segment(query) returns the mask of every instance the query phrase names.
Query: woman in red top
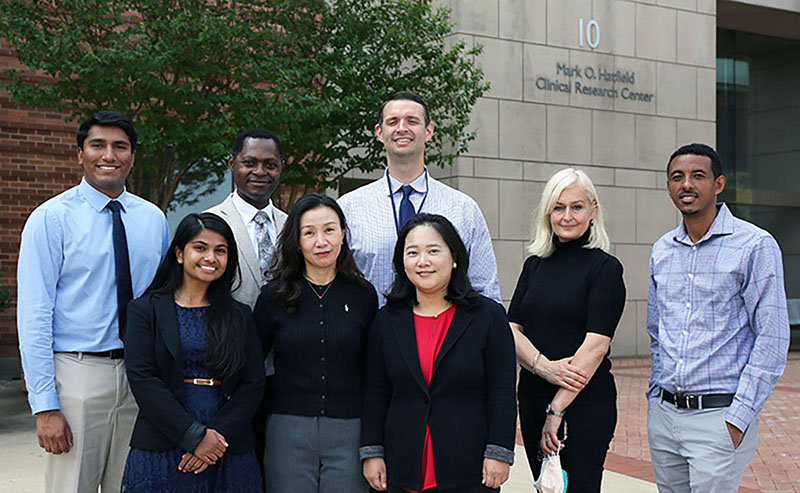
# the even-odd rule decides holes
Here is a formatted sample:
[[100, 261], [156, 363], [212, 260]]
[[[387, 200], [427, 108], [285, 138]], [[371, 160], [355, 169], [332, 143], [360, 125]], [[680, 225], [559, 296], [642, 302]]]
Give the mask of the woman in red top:
[[455, 228], [447, 219], [440, 215], [420, 214], [410, 219], [400, 232], [393, 260], [397, 276], [384, 308], [380, 310], [372, 326], [368, 347], [360, 452], [365, 476], [373, 488], [379, 491], [416, 492], [461, 492], [496, 491], [507, 478], [513, 458], [516, 417], [514, 388], [516, 367], [513, 340], [502, 306], [474, 291], [468, 280], [468, 253]]

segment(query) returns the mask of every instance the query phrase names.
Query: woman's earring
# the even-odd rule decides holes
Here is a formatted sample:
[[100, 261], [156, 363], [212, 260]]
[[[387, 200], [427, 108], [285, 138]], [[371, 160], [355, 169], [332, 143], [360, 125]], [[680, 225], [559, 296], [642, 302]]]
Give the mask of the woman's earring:
[[453, 269], [457, 268], [457, 264], [455, 261], [453, 264]]
[[592, 218], [590, 221], [590, 226], [593, 226], [594, 225], [594, 221]]

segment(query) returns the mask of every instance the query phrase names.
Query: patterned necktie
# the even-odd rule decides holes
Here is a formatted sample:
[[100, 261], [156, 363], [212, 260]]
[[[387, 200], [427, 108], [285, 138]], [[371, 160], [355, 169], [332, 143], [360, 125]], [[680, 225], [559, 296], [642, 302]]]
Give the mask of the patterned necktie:
[[114, 252], [116, 286], [117, 290], [119, 337], [123, 342], [124, 340], [127, 319], [126, 317], [127, 305], [133, 299], [131, 274], [125, 227], [122, 221], [120, 212], [122, 207], [118, 201], [112, 200], [107, 204], [106, 208], [110, 210], [112, 214], [112, 237]]
[[270, 266], [274, 249], [267, 225], [270, 220], [268, 215], [263, 211], [258, 211], [253, 219], [256, 223], [256, 234], [258, 249], [258, 262], [260, 271], [265, 274]]
[[399, 212], [399, 225], [401, 229], [405, 224], [411, 217], [415, 215], [414, 207], [410, 200], [410, 194], [413, 192], [413, 188], [409, 185], [403, 185], [402, 190], [403, 197], [400, 203]]

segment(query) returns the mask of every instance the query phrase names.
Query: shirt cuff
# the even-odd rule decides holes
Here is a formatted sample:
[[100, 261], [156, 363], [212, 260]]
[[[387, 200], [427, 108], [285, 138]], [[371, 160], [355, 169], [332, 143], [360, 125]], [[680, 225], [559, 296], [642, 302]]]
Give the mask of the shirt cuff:
[[508, 464], [513, 465], [514, 459], [514, 451], [513, 451], [501, 446], [492, 444], [487, 444], [485, 450], [484, 454], [484, 458], [492, 459], [508, 463]]
[[756, 413], [743, 403], [739, 402], [735, 399], [728, 409], [725, 416], [725, 420], [730, 423], [743, 432], [746, 430], [756, 417]]
[[178, 445], [184, 450], [191, 452], [195, 450], [204, 437], [206, 432], [206, 427], [195, 420], [188, 428], [181, 439]]
[[359, 448], [359, 457], [362, 461], [366, 459], [378, 457], [383, 458], [384, 456], [384, 446], [380, 445], [371, 445], [369, 446], [363, 446]]
[[32, 412], [34, 415], [40, 412], [52, 410], [60, 410], [60, 404], [58, 396], [55, 391], [42, 392], [37, 394], [28, 391], [28, 399]]

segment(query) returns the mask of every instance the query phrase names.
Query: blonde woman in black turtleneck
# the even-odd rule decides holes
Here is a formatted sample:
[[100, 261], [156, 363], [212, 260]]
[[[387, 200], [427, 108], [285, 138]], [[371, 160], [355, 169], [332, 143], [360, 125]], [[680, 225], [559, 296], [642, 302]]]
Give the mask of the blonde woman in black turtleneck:
[[[562, 468], [568, 472], [570, 493], [596, 493], [600, 491], [604, 462], [616, 423], [616, 390], [608, 357], [610, 344], [624, 307], [625, 292], [620, 261], [608, 253], [609, 241], [603, 222], [603, 213], [593, 184], [585, 173], [570, 168], [557, 172], [545, 186], [534, 223], [534, 238], [528, 249], [531, 256], [526, 260], [508, 311], [515, 342], [518, 362], [523, 367], [518, 388], [519, 409], [524, 445], [534, 477], [538, 476], [542, 457], [560, 449]], [[564, 440], [565, 427], [569, 440]]]
[[318, 194], [309, 194], [300, 198], [291, 209], [278, 241], [278, 260], [271, 272], [272, 281], [261, 290], [254, 312], [265, 356], [273, 349], [276, 371], [269, 394], [264, 458], [266, 491], [273, 493], [312, 493], [328, 491], [367, 492], [367, 483], [363, 478], [358, 454], [365, 341], [369, 327], [378, 308], [377, 294], [356, 266], [347, 241], [347, 228], [343, 212], [332, 198]]

